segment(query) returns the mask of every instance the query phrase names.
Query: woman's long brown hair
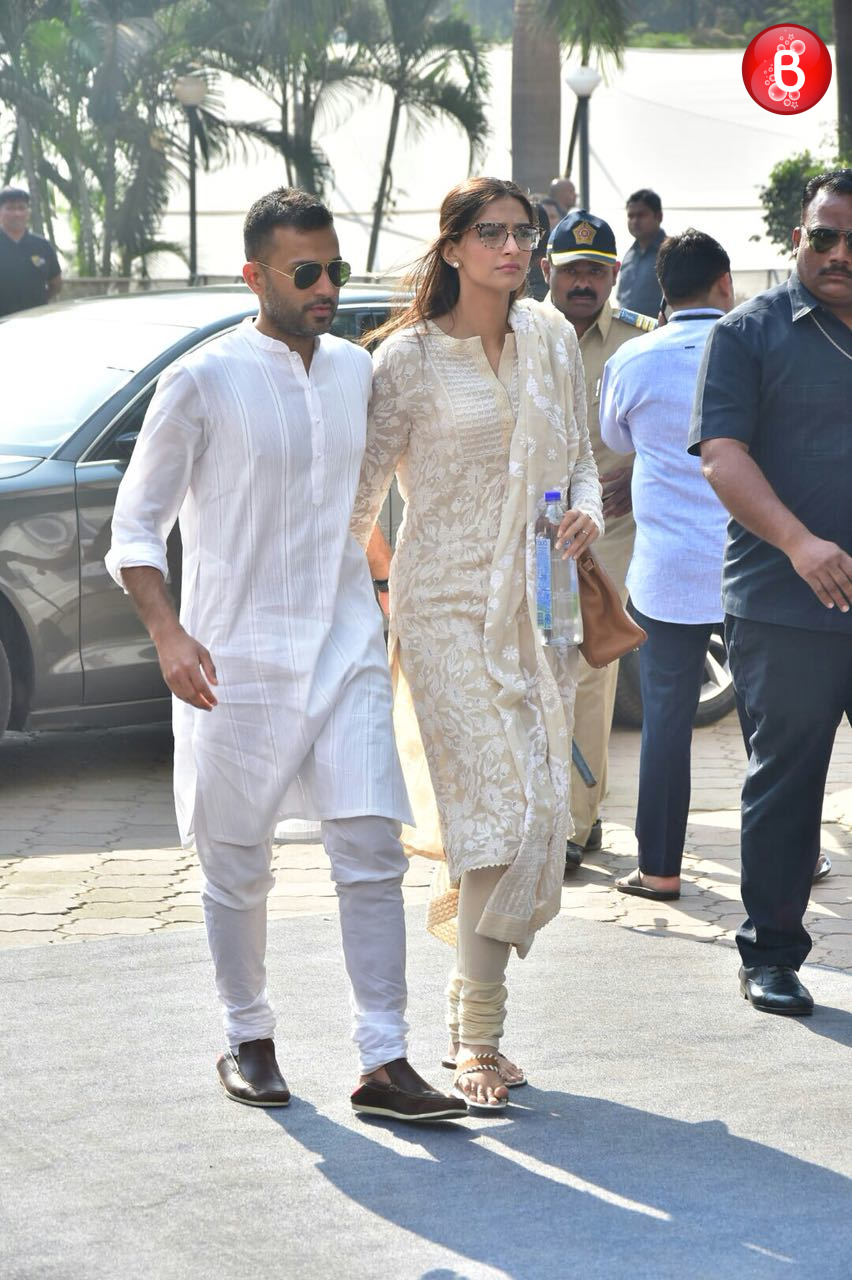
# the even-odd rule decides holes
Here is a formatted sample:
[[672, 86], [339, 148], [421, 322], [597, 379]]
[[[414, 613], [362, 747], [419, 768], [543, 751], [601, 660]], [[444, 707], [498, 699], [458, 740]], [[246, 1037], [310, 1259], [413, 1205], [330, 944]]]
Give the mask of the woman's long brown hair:
[[[392, 333], [448, 314], [455, 306], [460, 295], [458, 271], [450, 267], [442, 255], [448, 243], [457, 242], [476, 221], [483, 207], [493, 200], [508, 197], [518, 200], [524, 208], [530, 223], [537, 225], [529, 195], [513, 182], [489, 177], [469, 178], [451, 189], [442, 202], [439, 221], [439, 234], [428, 250], [415, 264], [402, 283], [402, 292], [414, 294], [412, 300], [377, 329], [370, 331], [362, 341], [371, 348]], [[525, 282], [510, 295], [509, 305], [525, 292]]]

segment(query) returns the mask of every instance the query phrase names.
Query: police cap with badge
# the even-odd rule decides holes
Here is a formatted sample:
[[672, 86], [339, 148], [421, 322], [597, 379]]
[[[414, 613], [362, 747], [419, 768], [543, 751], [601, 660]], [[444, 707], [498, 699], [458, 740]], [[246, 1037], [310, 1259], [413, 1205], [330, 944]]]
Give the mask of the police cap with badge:
[[[547, 255], [553, 266], [558, 267], [573, 261], [586, 260], [614, 266], [618, 264], [615, 236], [608, 223], [583, 209], [572, 211], [553, 228], [548, 242]], [[656, 320], [624, 307], [613, 309], [613, 317], [644, 331], [656, 328]]]
[[614, 265], [618, 262], [615, 237], [608, 223], [584, 210], [574, 210], [567, 215], [552, 229], [548, 243], [547, 254], [553, 265], [558, 266], [574, 260], [585, 259]]

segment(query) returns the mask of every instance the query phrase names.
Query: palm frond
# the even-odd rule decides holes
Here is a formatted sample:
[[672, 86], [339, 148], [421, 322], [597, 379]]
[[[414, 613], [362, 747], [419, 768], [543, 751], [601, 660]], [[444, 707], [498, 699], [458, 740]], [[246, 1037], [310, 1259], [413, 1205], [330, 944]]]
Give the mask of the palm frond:
[[612, 58], [619, 69], [623, 64], [623, 53], [626, 42], [628, 15], [628, 0], [539, 0], [541, 19], [555, 29], [570, 51], [579, 48], [583, 62], [587, 63], [592, 52]]

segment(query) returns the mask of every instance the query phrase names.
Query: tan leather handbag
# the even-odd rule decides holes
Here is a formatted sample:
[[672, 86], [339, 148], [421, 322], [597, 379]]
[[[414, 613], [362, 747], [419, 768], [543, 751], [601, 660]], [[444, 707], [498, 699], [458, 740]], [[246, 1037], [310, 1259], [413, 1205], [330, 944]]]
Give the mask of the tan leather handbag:
[[584, 638], [579, 647], [587, 663], [594, 668], [602, 668], [629, 652], [637, 649], [647, 638], [647, 632], [626, 612], [614, 583], [591, 551], [587, 550], [577, 560], [580, 600]]

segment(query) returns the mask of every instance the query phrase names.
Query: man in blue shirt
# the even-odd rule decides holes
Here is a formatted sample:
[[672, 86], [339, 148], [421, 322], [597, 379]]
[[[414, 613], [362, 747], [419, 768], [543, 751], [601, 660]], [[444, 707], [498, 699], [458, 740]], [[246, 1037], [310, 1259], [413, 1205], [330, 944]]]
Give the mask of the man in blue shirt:
[[618, 287], [618, 300], [622, 306], [656, 318], [660, 308], [661, 293], [656, 273], [657, 254], [666, 234], [662, 227], [663, 210], [659, 194], [649, 189], [640, 189], [629, 196], [626, 205], [628, 229], [634, 240], [623, 259]]
[[615, 884], [621, 892], [655, 900], [668, 900], [680, 897], [680, 876], [690, 797], [692, 727], [702, 685], [708, 641], [722, 619], [720, 586], [727, 514], [702, 475], [700, 464], [685, 451], [701, 356], [711, 328], [734, 305], [729, 256], [713, 237], [691, 229], [662, 243], [657, 260], [659, 284], [672, 311], [669, 322], [640, 340], [630, 340], [611, 356], [604, 369], [600, 413], [603, 442], [617, 453], [635, 453], [631, 492], [637, 533], [627, 578], [634, 614], [649, 636], [639, 653], [643, 716], [636, 826], [639, 868]]
[[749, 765], [742, 795], [742, 894], [748, 917], [738, 932], [741, 992], [756, 1008], [773, 1014], [808, 1015], [814, 1001], [797, 976], [812, 944], [802, 922], [819, 849], [824, 787], [836, 731], [842, 716], [852, 717], [852, 229], [852, 168], [813, 177], [804, 189], [800, 225], [792, 233], [797, 263], [789, 281], [743, 304], [716, 325], [706, 347], [689, 446], [701, 454], [704, 473], [731, 514], [723, 578], [726, 634], [735, 686], [751, 728]]

